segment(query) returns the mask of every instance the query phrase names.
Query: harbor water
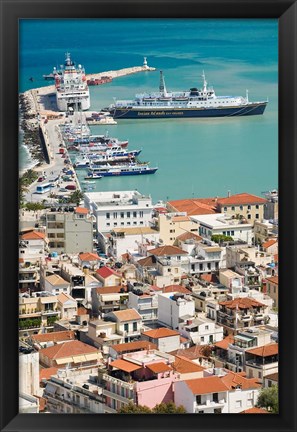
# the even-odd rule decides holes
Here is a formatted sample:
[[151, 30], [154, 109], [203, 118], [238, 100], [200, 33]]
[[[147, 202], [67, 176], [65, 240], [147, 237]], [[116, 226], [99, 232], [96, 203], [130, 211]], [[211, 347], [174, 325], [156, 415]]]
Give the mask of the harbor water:
[[[20, 25], [20, 92], [52, 83], [43, 80], [42, 75], [51, 72], [53, 67], [63, 63], [65, 51], [69, 51], [75, 62], [83, 64], [87, 73], [114, 70], [142, 64], [144, 55], [148, 58], [148, 65], [158, 68], [156, 72], [143, 72], [118, 78], [107, 84], [90, 87], [91, 109], [97, 111], [113, 103], [113, 98], [130, 99], [136, 93], [158, 90], [159, 82], [159, 70], [163, 70], [168, 90], [187, 90], [192, 87], [202, 87], [201, 75], [204, 70], [209, 85], [214, 87], [217, 95], [245, 95], [248, 88], [250, 101], [269, 100], [265, 115], [216, 119], [176, 119], [119, 120], [116, 126], [91, 126], [92, 134], [104, 134], [107, 128], [110, 136], [129, 140], [129, 149], [142, 149], [139, 159], [159, 168], [155, 175], [107, 178], [96, 181], [96, 191], [137, 189], [143, 194], [151, 194], [154, 201], [196, 197], [226, 196], [228, 190], [232, 193], [248, 192], [260, 195], [262, 191], [277, 188], [278, 180], [278, 68], [278, 29], [277, 20], [253, 20], [161, 19], [127, 20], [106, 19], [102, 20], [23, 20]], [[82, 181], [87, 171], [78, 170], [78, 178]], [[25, 162], [26, 152], [20, 151], [21, 164]]]

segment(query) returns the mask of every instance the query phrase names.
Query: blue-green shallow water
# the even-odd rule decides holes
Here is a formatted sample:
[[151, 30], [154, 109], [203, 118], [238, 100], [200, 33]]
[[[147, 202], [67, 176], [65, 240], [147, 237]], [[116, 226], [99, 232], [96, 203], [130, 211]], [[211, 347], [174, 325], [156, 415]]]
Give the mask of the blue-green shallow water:
[[[264, 191], [278, 186], [278, 162], [277, 67], [278, 57], [277, 20], [146, 20], [27, 20], [20, 23], [20, 91], [46, 84], [42, 79], [42, 74], [51, 72], [53, 66], [63, 62], [65, 51], [69, 50], [74, 60], [84, 65], [87, 73], [104, 71], [143, 64], [143, 56], [148, 56], [148, 64], [164, 71], [167, 90], [182, 90], [201, 85], [201, 72], [205, 71], [209, 85], [213, 85], [217, 95], [244, 95], [248, 88], [250, 100], [261, 100], [269, 98], [269, 103], [263, 116], [239, 117], [226, 119], [132, 120], [123, 120], [108, 128], [110, 135], [129, 140], [130, 149], [143, 148], [140, 159], [160, 168], [154, 175], [113, 178], [104, 178], [96, 182], [96, 190], [120, 190], [136, 188], [143, 193], [152, 195], [154, 201], [160, 199], [174, 199], [197, 196], [224, 196], [229, 189], [231, 193], [248, 192], [259, 194]], [[91, 109], [98, 110], [113, 102], [113, 97], [128, 99], [138, 92], [158, 89], [159, 75], [159, 71], [136, 74], [115, 79], [112, 83], [91, 88]], [[94, 126], [91, 131], [95, 134], [104, 133], [106, 127]], [[80, 179], [86, 172], [78, 171]], [[28, 81], [32, 75], [35, 81]]]

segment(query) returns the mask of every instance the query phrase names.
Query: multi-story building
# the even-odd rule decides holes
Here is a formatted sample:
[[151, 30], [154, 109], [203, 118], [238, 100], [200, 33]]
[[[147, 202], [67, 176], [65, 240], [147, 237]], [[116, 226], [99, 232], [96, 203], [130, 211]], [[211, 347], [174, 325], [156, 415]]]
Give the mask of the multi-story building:
[[175, 350], [179, 349], [181, 346], [180, 337], [180, 333], [174, 330], [167, 328], [161, 328], [155, 329], [147, 330], [142, 333], [142, 339], [156, 345], [159, 351], [168, 353]]
[[219, 198], [217, 202], [217, 208], [219, 212], [223, 213], [227, 213], [228, 215], [241, 217], [246, 219], [249, 223], [253, 225], [256, 220], [262, 220], [264, 217], [264, 211], [267, 200], [251, 194], [245, 193], [239, 193], [241, 194], [229, 195], [225, 198]]
[[192, 379], [184, 381], [178, 381], [174, 383], [175, 391], [175, 401], [176, 405], [183, 405], [188, 413], [205, 414], [238, 413], [245, 409], [253, 407], [256, 405], [261, 386], [253, 379], [248, 379], [239, 374], [236, 374], [227, 370], [216, 368], [217, 369], [205, 370], [203, 378]]
[[50, 249], [59, 253], [73, 254], [83, 252], [89, 252], [93, 250], [94, 221], [87, 208], [77, 207], [73, 211], [49, 212], [46, 213], [46, 231], [49, 242], [49, 247]]
[[98, 386], [96, 379], [97, 377], [97, 368], [89, 369], [91, 368], [80, 368], [80, 370], [74, 369], [70, 369], [58, 370], [57, 373], [44, 382], [45, 386], [44, 393], [43, 395], [46, 400], [48, 411], [52, 413], [78, 414], [90, 414], [95, 413], [97, 414], [104, 413], [104, 402], [105, 398], [102, 394], [102, 388]]
[[96, 217], [97, 231], [102, 233], [110, 231], [115, 228], [140, 227], [149, 227], [151, 222], [153, 209], [152, 201], [150, 196], [146, 196], [135, 190], [133, 191], [99, 192], [84, 193], [85, 205]]
[[150, 227], [144, 226], [139, 227], [135, 227], [117, 228], [112, 229], [108, 238], [106, 248], [106, 252], [110, 255], [114, 256], [116, 259], [120, 259], [123, 254], [127, 253], [133, 254], [137, 253], [140, 244], [157, 244], [159, 240], [159, 232], [154, 229]]
[[196, 246], [193, 250], [189, 257], [189, 264], [188, 273], [191, 275], [199, 275], [214, 272], [218, 272], [223, 265], [224, 264], [223, 249], [214, 244], [210, 245], [202, 242], [198, 242]]
[[200, 319], [190, 319], [185, 322], [181, 327], [181, 334], [191, 340], [195, 344], [197, 345], [212, 344], [219, 341], [223, 339], [223, 327], [218, 325], [211, 321], [207, 321]]
[[158, 404], [173, 401], [173, 383], [177, 379], [177, 375], [172, 367], [175, 357], [171, 355], [154, 350], [148, 351], [140, 351], [122, 355], [122, 358], [109, 362], [110, 373], [99, 372], [103, 388], [103, 393], [106, 397], [106, 407], [113, 413], [117, 412], [120, 408], [126, 405], [131, 401], [137, 405], [144, 405], [152, 408]]
[[103, 316], [108, 313], [122, 309], [125, 309], [128, 297], [128, 293], [126, 292], [126, 288], [121, 285], [116, 286], [109, 286], [97, 288], [97, 289], [92, 291], [92, 310], [96, 316]]
[[28, 230], [22, 233], [19, 238], [19, 257], [25, 261], [35, 262], [40, 260], [44, 255], [47, 250], [48, 239], [44, 233], [38, 231], [32, 230]]
[[237, 297], [236, 299], [219, 302], [219, 309], [216, 315], [216, 322], [223, 327], [226, 334], [237, 334], [238, 331], [245, 328], [262, 325], [265, 321], [267, 316], [266, 311], [267, 309], [265, 305], [250, 297]]
[[269, 221], [265, 219], [261, 220], [256, 220], [254, 224], [255, 244], [261, 244], [266, 241], [277, 236], [278, 232], [278, 229], [276, 224]]
[[134, 288], [133, 291], [129, 291], [128, 304], [128, 308], [134, 308], [140, 315], [144, 323], [156, 320], [158, 317], [158, 300], [156, 292], [143, 292], [142, 290]]
[[273, 299], [275, 308], [278, 308], [278, 276], [272, 276], [274, 277], [267, 278], [266, 281], [266, 289], [267, 295], [271, 297]]
[[188, 232], [198, 234], [199, 229], [199, 225], [192, 220], [188, 217], [186, 212], [180, 213], [175, 213], [159, 214], [157, 221], [157, 228], [160, 233], [160, 243], [166, 245], [174, 245], [179, 236], [184, 234]]
[[125, 309], [127, 310], [122, 310], [109, 313], [105, 315], [106, 318], [112, 321], [116, 322], [116, 333], [124, 337], [124, 342], [129, 342], [140, 337], [141, 333], [142, 323], [142, 319], [140, 314], [134, 309]]
[[39, 266], [37, 263], [33, 263], [26, 261], [25, 262], [23, 258], [19, 258], [19, 288], [20, 292], [30, 291], [34, 291], [38, 288], [40, 280], [40, 277]]
[[25, 394], [33, 396], [39, 396], [39, 353], [32, 349], [21, 349], [19, 355], [19, 391]]
[[272, 343], [259, 347], [250, 349], [246, 351], [245, 365], [245, 369], [247, 377], [251, 378], [255, 378], [262, 383], [265, 377], [278, 372], [278, 343]]
[[231, 237], [233, 241], [246, 243], [250, 245], [253, 241], [253, 224], [248, 222], [246, 219], [237, 219], [233, 216], [228, 214], [206, 214], [208, 215], [194, 216], [191, 218], [199, 224], [199, 234], [203, 239], [211, 240], [213, 236], [218, 235], [222, 235], [226, 236]]
[[187, 319], [191, 319], [195, 314], [195, 303], [191, 297], [187, 294], [175, 293], [163, 293], [158, 295], [158, 321], [170, 327], [175, 330], [179, 329], [182, 322], [187, 321]]

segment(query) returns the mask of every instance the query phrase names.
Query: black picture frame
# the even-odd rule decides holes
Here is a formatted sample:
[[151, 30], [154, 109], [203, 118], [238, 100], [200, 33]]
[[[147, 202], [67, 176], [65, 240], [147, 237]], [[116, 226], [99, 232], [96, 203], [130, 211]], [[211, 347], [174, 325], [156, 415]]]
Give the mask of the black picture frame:
[[[0, 190], [1, 216], [0, 223], [1, 259], [0, 263], [1, 323], [1, 431], [119, 431], [212, 431], [232, 430], [243, 431], [296, 431], [296, 382], [296, 338], [297, 284], [295, 267], [296, 259], [296, 222], [297, 191], [296, 187], [297, 147], [297, 6], [294, 0], [184, 0], [135, 1], [45, 0], [1, 0], [1, 103]], [[54, 415], [18, 414], [18, 328], [17, 324], [18, 300], [18, 108], [18, 20], [22, 18], [97, 18], [277, 18], [279, 22], [279, 199], [279, 220], [280, 294], [280, 411], [278, 415], [250, 415], [245, 417], [238, 415], [158, 415]], [[268, 168], [263, 165], [263, 176]]]

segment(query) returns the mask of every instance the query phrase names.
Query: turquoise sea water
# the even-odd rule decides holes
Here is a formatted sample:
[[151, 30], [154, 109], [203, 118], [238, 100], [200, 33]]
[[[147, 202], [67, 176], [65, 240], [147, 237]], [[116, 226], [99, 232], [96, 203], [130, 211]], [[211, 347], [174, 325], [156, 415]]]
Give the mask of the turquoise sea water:
[[[132, 98], [136, 92], [157, 90], [159, 83], [159, 70], [163, 70], [168, 90], [182, 90], [201, 86], [201, 74], [204, 69], [209, 85], [213, 85], [217, 95], [244, 95], [248, 88], [250, 101], [269, 99], [269, 103], [263, 116], [240, 117], [219, 119], [137, 120], [123, 120], [108, 128], [110, 135], [129, 140], [129, 148], [142, 148], [141, 159], [159, 167], [155, 175], [109, 178], [97, 181], [96, 190], [116, 190], [137, 189], [144, 194], [151, 194], [154, 200], [214, 196], [225, 196], [230, 189], [231, 193], [248, 192], [259, 194], [278, 185], [278, 114], [277, 110], [278, 74], [278, 29], [277, 20], [245, 20], [169, 19], [104, 20], [22, 20], [20, 26], [20, 91], [46, 84], [42, 76], [64, 61], [64, 53], [69, 50], [75, 62], [84, 64], [87, 74], [138, 65], [143, 63], [143, 57], [147, 56], [149, 65], [157, 68], [157, 72], [146, 72], [115, 79], [112, 83], [91, 88], [91, 109], [98, 110], [112, 103], [114, 97], [125, 99]], [[97, 134], [105, 133], [105, 126], [93, 126], [92, 133]], [[79, 171], [79, 178], [85, 174]]]

